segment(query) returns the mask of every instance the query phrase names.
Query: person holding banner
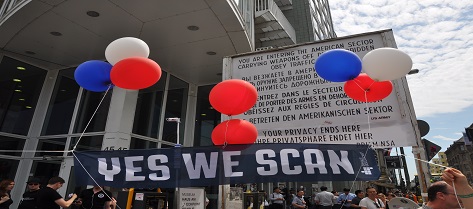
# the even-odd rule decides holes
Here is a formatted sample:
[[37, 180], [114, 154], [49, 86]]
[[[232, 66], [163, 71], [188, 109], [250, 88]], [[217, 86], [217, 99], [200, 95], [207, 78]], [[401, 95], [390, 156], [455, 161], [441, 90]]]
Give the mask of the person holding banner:
[[37, 198], [37, 205], [38, 209], [58, 209], [61, 207], [66, 208], [70, 206], [77, 197], [77, 195], [75, 194], [71, 194], [69, 200], [64, 200], [62, 196], [55, 190], [57, 190], [62, 187], [65, 182], [64, 178], [58, 177], [53, 177], [48, 181], [48, 185], [46, 187], [42, 188], [38, 191]]
[[98, 186], [94, 186], [93, 188], [87, 189], [82, 191], [79, 196], [78, 200], [76, 204], [81, 206], [82, 209], [111, 209], [112, 203], [112, 194], [110, 191], [102, 189], [102, 187]]
[[345, 193], [340, 194], [337, 202], [340, 204], [342, 204], [342, 209], [350, 209], [351, 207], [351, 203], [352, 199], [356, 197], [355, 194], [351, 193], [350, 194], [350, 189], [346, 188], [344, 188], [343, 191]]
[[418, 209], [432, 209], [455, 208], [461, 208], [462, 206], [466, 209], [473, 209], [473, 188], [470, 186], [466, 177], [462, 172], [454, 168], [448, 168], [443, 171], [442, 178], [444, 181], [435, 182], [429, 187], [427, 191], [428, 195], [428, 202]]

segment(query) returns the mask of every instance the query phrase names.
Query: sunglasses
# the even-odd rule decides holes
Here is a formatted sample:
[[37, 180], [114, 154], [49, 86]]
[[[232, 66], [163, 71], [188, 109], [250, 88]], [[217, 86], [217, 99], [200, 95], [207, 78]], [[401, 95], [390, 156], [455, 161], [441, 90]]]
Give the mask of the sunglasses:
[[39, 183], [30, 183], [27, 185], [39, 185]]

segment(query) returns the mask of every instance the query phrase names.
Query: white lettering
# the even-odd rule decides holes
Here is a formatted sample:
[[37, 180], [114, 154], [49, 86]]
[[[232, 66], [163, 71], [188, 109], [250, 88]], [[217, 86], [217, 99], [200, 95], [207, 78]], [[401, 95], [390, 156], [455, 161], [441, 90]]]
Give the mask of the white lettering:
[[[326, 167], [325, 168], [325, 163], [322, 151], [321, 151], [318, 149], [307, 149], [303, 151], [306, 169], [307, 169], [307, 174], [314, 174], [315, 172], [315, 168], [319, 169], [320, 173], [322, 174], [326, 174], [328, 173]], [[315, 154], [316, 159], [317, 163], [315, 165], [312, 161], [312, 155]]]
[[168, 166], [163, 165], [159, 165], [159, 166], [156, 164], [157, 162], [158, 161], [162, 163], [167, 163], [168, 161], [168, 157], [165, 155], [152, 155], [148, 157], [148, 168], [153, 171], [161, 171], [162, 174], [159, 178], [157, 174], [158, 173], [150, 173], [149, 176], [150, 179], [155, 181], [159, 181], [168, 180], [170, 177], [170, 171]]
[[264, 149], [256, 151], [255, 155], [257, 163], [261, 165], [269, 165], [269, 170], [265, 170], [265, 168], [263, 167], [257, 167], [257, 171], [259, 175], [267, 176], [268, 175], [276, 175], [278, 172], [278, 166], [276, 161], [274, 160], [266, 160], [264, 159], [264, 155], [266, 155], [269, 157], [267, 158], [272, 158], [276, 156], [275, 152], [273, 150], [267, 149]]
[[341, 173], [339, 167], [340, 166], [346, 170], [349, 174], [354, 174], [353, 166], [352, 165], [348, 159], [348, 151], [340, 151], [341, 155], [340, 159], [337, 154], [332, 150], [328, 150], [328, 153], [330, 161], [330, 165], [333, 171], [333, 174], [339, 174]]
[[283, 173], [289, 175], [296, 175], [302, 173], [302, 167], [298, 165], [299, 166], [294, 166], [294, 169], [291, 169], [289, 163], [289, 156], [287, 155], [291, 154], [294, 157], [300, 157], [299, 152], [298, 150], [294, 149], [283, 149], [280, 151], [281, 159], [281, 164]]
[[134, 167], [134, 164], [132, 164], [136, 161], [143, 161], [144, 156], [132, 156], [130, 157], [124, 157], [125, 164], [126, 168], [126, 173], [125, 177], [126, 181], [143, 181], [145, 180], [145, 176], [135, 176], [134, 173], [143, 171], [141, 167]]
[[112, 165], [112, 169], [110, 170], [107, 169], [107, 165], [106, 158], [98, 158], [98, 172], [103, 175], [104, 175], [105, 179], [105, 181], [113, 181], [113, 176], [117, 174], [121, 171], [120, 166], [119, 158], [117, 157], [113, 157], [115, 158], [111, 158]]
[[222, 152], [222, 157], [225, 175], [225, 177], [236, 177], [243, 176], [243, 172], [233, 172], [232, 167], [234, 166], [238, 166], [240, 162], [236, 161], [231, 161], [231, 157], [237, 155], [241, 155], [241, 151], [231, 151], [229, 152]]
[[195, 166], [194, 165], [192, 161], [191, 155], [187, 153], [186, 154], [182, 154], [183, 159], [185, 163], [188, 174], [190, 179], [199, 179], [200, 177], [201, 170], [203, 170], [205, 178], [215, 178], [217, 168], [218, 152], [212, 152], [210, 158], [210, 166], [207, 162], [206, 158], [205, 153], [196, 153]]

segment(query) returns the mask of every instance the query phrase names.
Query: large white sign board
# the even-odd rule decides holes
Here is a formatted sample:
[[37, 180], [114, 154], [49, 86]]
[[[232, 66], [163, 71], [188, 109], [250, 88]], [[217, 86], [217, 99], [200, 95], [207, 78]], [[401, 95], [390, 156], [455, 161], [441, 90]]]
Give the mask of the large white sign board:
[[370, 144], [377, 148], [388, 147], [411, 146], [416, 145], [416, 132], [414, 124], [416, 120], [413, 110], [409, 92], [405, 78], [393, 81], [394, 89], [390, 96], [381, 101], [370, 103], [357, 102], [349, 98], [344, 92], [343, 87], [344, 83], [330, 82], [319, 77], [314, 69], [314, 63], [318, 56], [328, 50], [340, 48], [349, 50], [354, 52], [361, 58], [371, 50], [383, 47], [396, 47], [392, 31], [378, 32], [295, 46], [276, 50], [237, 55], [224, 59], [224, 78], [243, 79], [253, 84], [257, 89], [259, 97], [256, 105], [250, 110], [243, 114], [233, 117], [247, 120], [254, 124], [258, 130], [257, 143], [310, 143], [333, 144]]

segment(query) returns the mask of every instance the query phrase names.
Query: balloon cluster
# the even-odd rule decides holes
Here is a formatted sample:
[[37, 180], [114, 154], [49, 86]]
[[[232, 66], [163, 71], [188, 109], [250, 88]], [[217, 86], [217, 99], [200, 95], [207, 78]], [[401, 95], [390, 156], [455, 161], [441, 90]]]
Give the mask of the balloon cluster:
[[[213, 87], [209, 95], [209, 100], [213, 108], [223, 114], [230, 116], [237, 115], [246, 112], [254, 106], [257, 100], [258, 96], [256, 88], [251, 84], [249, 82], [237, 79], [229, 79], [231, 80], [226, 80], [219, 83]], [[211, 136], [214, 145], [239, 144], [251, 144], [255, 142], [258, 134], [256, 127], [251, 123], [245, 120], [239, 119], [229, 119], [231, 120], [224, 121], [215, 127]]]
[[105, 56], [108, 62], [97, 60], [86, 61], [77, 67], [74, 73], [75, 81], [82, 87], [90, 91], [99, 92], [103, 92], [110, 88], [111, 84], [125, 89], [134, 90], [144, 89], [153, 85], [160, 79], [162, 73], [159, 65], [154, 61], [148, 58], [150, 50], [147, 44], [143, 41], [137, 38], [131, 37], [123, 37], [111, 42], [107, 47], [105, 51]]
[[[334, 82], [345, 82], [344, 89], [345, 93], [352, 99], [363, 102], [374, 102], [386, 98], [392, 92], [393, 86], [391, 80], [399, 79], [407, 74], [412, 69], [412, 60], [406, 53], [394, 48], [378, 48], [367, 53], [362, 60], [353, 52], [343, 49], [336, 49], [325, 52], [319, 56], [315, 63], [315, 69], [318, 75], [326, 80]], [[361, 73], [362, 69], [365, 73]]]

